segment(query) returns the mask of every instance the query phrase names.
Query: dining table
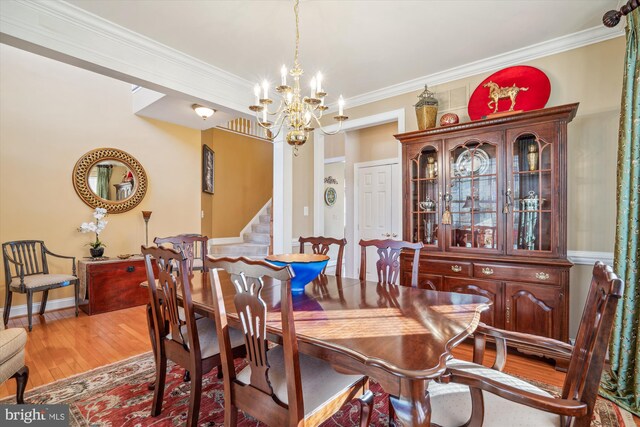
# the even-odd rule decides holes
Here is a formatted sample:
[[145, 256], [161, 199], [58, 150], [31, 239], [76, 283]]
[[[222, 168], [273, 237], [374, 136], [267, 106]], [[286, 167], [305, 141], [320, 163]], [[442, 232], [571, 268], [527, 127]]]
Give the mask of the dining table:
[[[444, 373], [453, 348], [473, 333], [479, 323], [481, 313], [491, 305], [491, 301], [483, 296], [429, 290], [321, 274], [305, 287], [304, 293], [293, 295], [294, 322], [300, 352], [325, 360], [338, 372], [363, 374], [376, 381], [389, 394], [398, 419], [406, 426], [430, 426], [429, 383]], [[280, 312], [281, 282], [265, 278], [262, 297], [267, 307], [267, 331], [270, 341], [277, 343], [281, 341], [282, 328]], [[215, 319], [213, 296], [208, 272], [194, 271], [191, 277], [191, 292], [194, 312]], [[235, 288], [226, 272], [221, 271], [220, 275], [228, 318], [230, 326], [242, 328], [233, 303]]]

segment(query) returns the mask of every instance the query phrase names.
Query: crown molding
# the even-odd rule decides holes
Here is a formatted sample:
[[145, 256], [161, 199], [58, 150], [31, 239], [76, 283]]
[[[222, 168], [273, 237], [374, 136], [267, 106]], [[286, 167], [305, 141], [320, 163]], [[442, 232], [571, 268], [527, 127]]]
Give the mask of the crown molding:
[[[495, 71], [505, 67], [514, 65], [600, 42], [624, 35], [624, 29], [608, 28], [601, 25], [592, 28], [532, 45], [505, 53], [466, 64], [456, 67], [389, 86], [346, 99], [345, 103], [350, 108], [379, 101], [385, 99], [423, 89], [425, 82], [431, 86], [447, 83], [476, 75]], [[332, 103], [327, 113], [331, 113], [337, 110], [337, 103]]]
[[0, 42], [103, 74], [166, 93], [187, 95], [215, 105], [219, 108], [244, 112], [251, 102], [252, 84], [247, 80], [113, 23], [63, 1], [4, 0], [0, 12]]

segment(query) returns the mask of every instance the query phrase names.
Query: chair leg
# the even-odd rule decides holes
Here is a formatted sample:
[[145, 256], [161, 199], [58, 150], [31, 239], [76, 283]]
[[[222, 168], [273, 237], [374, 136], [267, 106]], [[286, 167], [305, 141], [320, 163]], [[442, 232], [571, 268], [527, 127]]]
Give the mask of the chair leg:
[[359, 399], [360, 403], [360, 427], [368, 427], [370, 422], [373, 410], [374, 396], [373, 392], [371, 390], [367, 390]]
[[12, 297], [13, 292], [9, 290], [9, 288], [7, 285], [5, 299], [5, 303], [3, 315], [3, 319], [5, 327], [7, 326], [11, 307]]
[[75, 287], [74, 285], [75, 297], [75, 316], [78, 317], [79, 313], [79, 290], [80, 286], [79, 284], [79, 280], [76, 280]]
[[390, 427], [394, 427], [396, 426], [395, 419], [395, 410], [392, 404], [390, 395], [387, 397], [388, 403], [388, 412], [389, 420], [388, 424]]
[[44, 291], [43, 290], [43, 294], [40, 307], [39, 314], [42, 315], [45, 313], [45, 310], [48, 298], [49, 291], [48, 289]]
[[193, 377], [191, 381], [191, 389], [190, 396], [188, 413], [187, 418], [187, 427], [194, 427], [198, 426], [199, 413], [202, 390], [202, 380], [201, 369], [196, 368]]
[[29, 370], [27, 366], [23, 366], [22, 368], [15, 373], [12, 377], [16, 379], [17, 385], [16, 400], [18, 404], [24, 404], [24, 393], [28, 380], [29, 374]]
[[217, 379], [222, 379], [223, 377], [223, 372], [222, 365], [218, 365], [217, 370]]
[[231, 404], [227, 404], [225, 401], [224, 410], [224, 427], [237, 427], [237, 419], [238, 411], [237, 407]]
[[151, 415], [155, 417], [156, 416], [160, 415], [161, 411], [165, 385], [167, 365], [167, 360], [165, 355], [163, 351], [160, 351], [159, 357], [156, 357], [156, 381], [154, 387], [154, 396], [152, 406]]
[[33, 308], [32, 306], [33, 296], [32, 292], [28, 291], [27, 294], [27, 301], [28, 321], [28, 329], [30, 333], [32, 330], [32, 314]]
[[[150, 339], [152, 349], [154, 357], [154, 360], [157, 360], [157, 352], [155, 336], [155, 329], [153, 319], [152, 308], [150, 304], [147, 304], [147, 321]], [[148, 386], [148, 390], [154, 390], [155, 386], [155, 382], [151, 382]]]

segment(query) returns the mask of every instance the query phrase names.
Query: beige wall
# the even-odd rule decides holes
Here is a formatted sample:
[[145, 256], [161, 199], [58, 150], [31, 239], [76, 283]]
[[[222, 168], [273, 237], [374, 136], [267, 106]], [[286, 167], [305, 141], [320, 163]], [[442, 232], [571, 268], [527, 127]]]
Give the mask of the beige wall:
[[202, 220], [202, 232], [211, 238], [238, 237], [244, 228], [272, 196], [273, 184], [273, 144], [264, 140], [250, 137], [221, 129], [211, 129], [202, 132], [202, 143], [207, 145], [215, 152], [214, 165], [214, 194], [202, 193], [201, 202], [204, 213]]
[[[107, 246], [105, 255], [112, 257], [124, 253], [139, 253], [144, 240], [144, 225], [141, 210], [153, 211], [149, 226], [150, 241], [155, 236], [200, 231], [200, 131], [134, 116], [131, 105], [131, 85], [4, 45], [0, 45], [0, 200], [0, 242], [22, 239], [41, 239], [56, 253], [82, 257], [88, 255], [87, 244], [93, 237], [75, 231], [80, 224], [91, 219], [92, 209], [84, 204], [75, 193], [71, 180], [74, 164], [85, 153], [98, 147], [114, 147], [128, 152], [142, 164], [148, 176], [149, 189], [142, 203], [132, 211], [106, 217], [109, 222], [101, 237]], [[54, 261], [49, 265], [52, 272], [70, 271], [69, 262]], [[74, 295], [72, 289], [61, 289], [51, 292], [50, 300]], [[25, 298], [14, 297], [13, 305], [24, 304]]]
[[[615, 232], [615, 194], [617, 137], [625, 43], [623, 36], [614, 39], [523, 63], [536, 67], [545, 72], [551, 81], [552, 91], [547, 106], [555, 106], [580, 101], [577, 115], [568, 128], [568, 152], [569, 156], [568, 175], [568, 249], [575, 251], [596, 251], [609, 252], [613, 251]], [[351, 120], [402, 108], [405, 112], [405, 127], [407, 131], [417, 130], [417, 123], [413, 107], [421, 90], [411, 93], [352, 108], [347, 104], [347, 113]], [[484, 74], [432, 87], [439, 99], [447, 101], [445, 107], [459, 114], [462, 122], [467, 120], [466, 108], [458, 108], [450, 94], [465, 91], [467, 98], [480, 82], [491, 73]], [[586, 295], [591, 266], [574, 266], [571, 275], [571, 335], [575, 333]], [[312, 191], [306, 188], [297, 191]]]
[[359, 146], [358, 151], [358, 157], [351, 159], [353, 163], [364, 162], [393, 158], [396, 158], [398, 154], [398, 141], [392, 136], [397, 133], [397, 122], [392, 122], [347, 132], [347, 140], [349, 145], [356, 144]]

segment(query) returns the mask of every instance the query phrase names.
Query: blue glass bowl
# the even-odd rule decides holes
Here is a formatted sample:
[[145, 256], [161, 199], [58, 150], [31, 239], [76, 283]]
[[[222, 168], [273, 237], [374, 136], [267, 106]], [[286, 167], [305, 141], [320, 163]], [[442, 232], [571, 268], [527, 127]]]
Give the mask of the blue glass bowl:
[[294, 276], [291, 280], [291, 290], [292, 294], [299, 294], [304, 293], [305, 286], [316, 278], [323, 270], [326, 266], [329, 260], [328, 255], [312, 254], [286, 254], [282, 255], [271, 255], [266, 257], [266, 261], [278, 266], [290, 265], [293, 270]]

